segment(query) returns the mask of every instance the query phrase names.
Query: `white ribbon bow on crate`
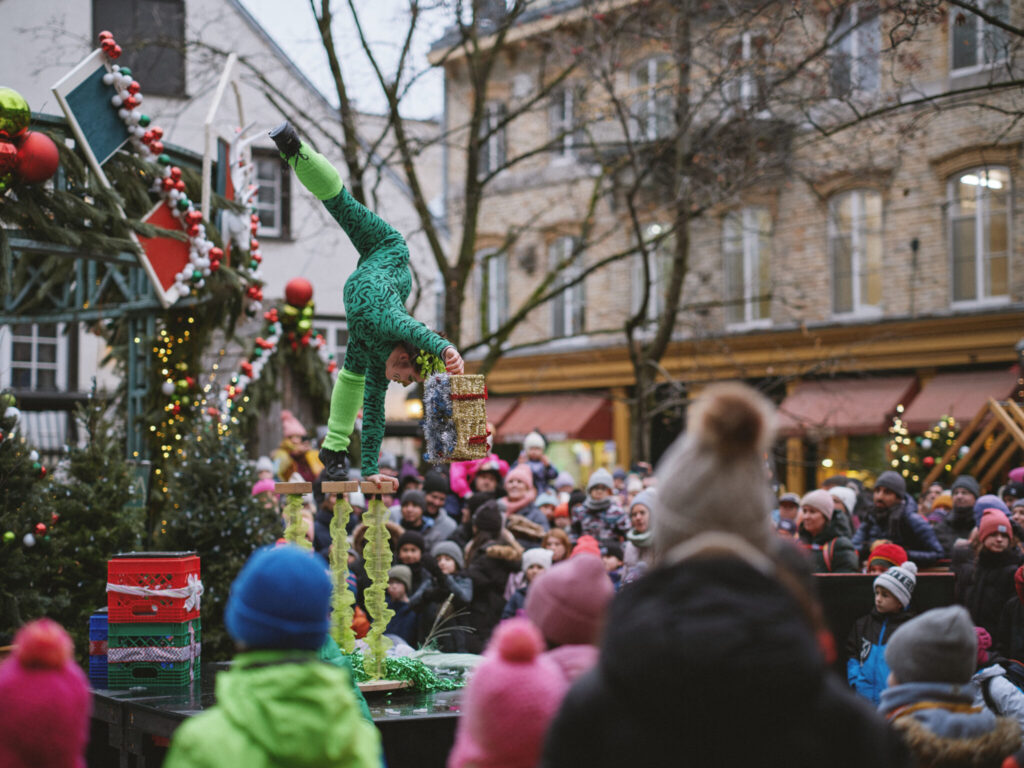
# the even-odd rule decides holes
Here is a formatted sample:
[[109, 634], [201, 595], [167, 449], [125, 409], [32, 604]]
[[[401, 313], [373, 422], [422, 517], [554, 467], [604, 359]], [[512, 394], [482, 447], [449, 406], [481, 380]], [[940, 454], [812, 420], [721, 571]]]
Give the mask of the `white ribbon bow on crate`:
[[200, 606], [200, 597], [203, 592], [203, 585], [197, 574], [189, 574], [187, 578], [187, 586], [183, 587], [164, 589], [157, 587], [147, 587], [107, 583], [106, 591], [145, 597], [159, 597], [186, 598], [183, 606], [186, 611], [199, 610]]
[[181, 647], [163, 647], [153, 646], [118, 648], [108, 648], [108, 662], [113, 663], [142, 662], [174, 662], [189, 661], [189, 679], [194, 681], [194, 668], [201, 652], [201, 643], [196, 643], [194, 624], [189, 622], [189, 645]]

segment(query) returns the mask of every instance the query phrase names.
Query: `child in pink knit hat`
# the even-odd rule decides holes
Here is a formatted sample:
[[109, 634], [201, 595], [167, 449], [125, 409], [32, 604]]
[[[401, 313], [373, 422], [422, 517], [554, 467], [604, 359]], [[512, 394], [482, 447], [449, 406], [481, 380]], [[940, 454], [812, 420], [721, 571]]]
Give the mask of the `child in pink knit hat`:
[[28, 768], [33, 765], [51, 768], [85, 768], [84, 750], [88, 742], [91, 699], [87, 680], [83, 672], [72, 660], [73, 644], [66, 631], [51, 619], [40, 619], [24, 626], [15, 637], [13, 654], [0, 665], [0, 766], [7, 768]]
[[488, 646], [484, 661], [478, 666], [465, 690], [454, 748], [448, 757], [447, 768], [532, 768], [538, 764], [547, 727], [555, 715], [568, 688], [567, 682], [552, 662], [542, 656], [543, 641], [537, 629], [525, 619], [509, 619], [496, 629]]
[[544, 655], [556, 663], [570, 683], [596, 663], [598, 656], [597, 646], [608, 606], [614, 594], [614, 588], [600, 558], [590, 554], [583, 554], [553, 567], [538, 576], [526, 596], [525, 615], [541, 632], [549, 649]]

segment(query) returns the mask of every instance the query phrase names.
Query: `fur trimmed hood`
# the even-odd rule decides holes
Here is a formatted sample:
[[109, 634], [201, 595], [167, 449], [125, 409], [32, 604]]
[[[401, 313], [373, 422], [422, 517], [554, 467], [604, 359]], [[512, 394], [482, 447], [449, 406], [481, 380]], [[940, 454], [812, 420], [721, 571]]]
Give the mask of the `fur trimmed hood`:
[[1014, 719], [997, 716], [994, 729], [969, 738], [962, 738], [942, 736], [930, 730], [920, 721], [909, 715], [896, 719], [892, 724], [895, 730], [900, 733], [906, 745], [917, 759], [919, 764], [933, 768], [985, 768], [989, 766], [1001, 766], [1004, 759], [1021, 748], [1021, 728]]

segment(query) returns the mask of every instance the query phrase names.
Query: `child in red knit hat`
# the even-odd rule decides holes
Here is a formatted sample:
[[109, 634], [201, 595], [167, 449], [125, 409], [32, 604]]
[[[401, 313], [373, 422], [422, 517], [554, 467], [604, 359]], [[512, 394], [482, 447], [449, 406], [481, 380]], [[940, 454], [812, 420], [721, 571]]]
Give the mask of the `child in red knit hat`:
[[85, 768], [84, 750], [88, 742], [91, 699], [86, 677], [72, 659], [73, 644], [66, 631], [51, 619], [40, 619], [24, 626], [15, 637], [13, 654], [0, 665], [0, 766], [7, 768], [28, 768], [33, 765], [50, 768]]
[[447, 768], [532, 768], [538, 764], [547, 727], [555, 715], [569, 686], [555, 664], [542, 656], [544, 645], [538, 630], [527, 620], [514, 618], [504, 622], [495, 630], [483, 662], [478, 666], [465, 690], [454, 748], [448, 757]]

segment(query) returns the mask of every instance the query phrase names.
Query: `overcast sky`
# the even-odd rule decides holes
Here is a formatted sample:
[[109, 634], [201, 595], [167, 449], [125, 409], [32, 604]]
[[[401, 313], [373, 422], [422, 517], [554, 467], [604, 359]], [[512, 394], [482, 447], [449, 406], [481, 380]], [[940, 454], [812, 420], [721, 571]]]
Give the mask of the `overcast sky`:
[[[293, 0], [241, 0], [268, 33], [333, 103], [337, 103], [334, 86], [309, 1]], [[363, 111], [381, 113], [385, 110], [385, 103], [375, 76], [362, 51], [354, 23], [343, 0], [333, 0], [334, 21], [333, 32], [349, 93], [357, 102], [357, 108]], [[355, 4], [363, 27], [385, 71], [392, 72], [408, 27], [407, 0], [356, 0]], [[417, 84], [403, 103], [403, 116], [415, 118], [439, 118], [441, 111], [442, 79], [439, 71], [429, 71]], [[417, 35], [411, 61], [417, 71], [427, 70], [426, 54], [431, 42], [439, 37], [444, 28], [444, 19], [438, 18]]]

